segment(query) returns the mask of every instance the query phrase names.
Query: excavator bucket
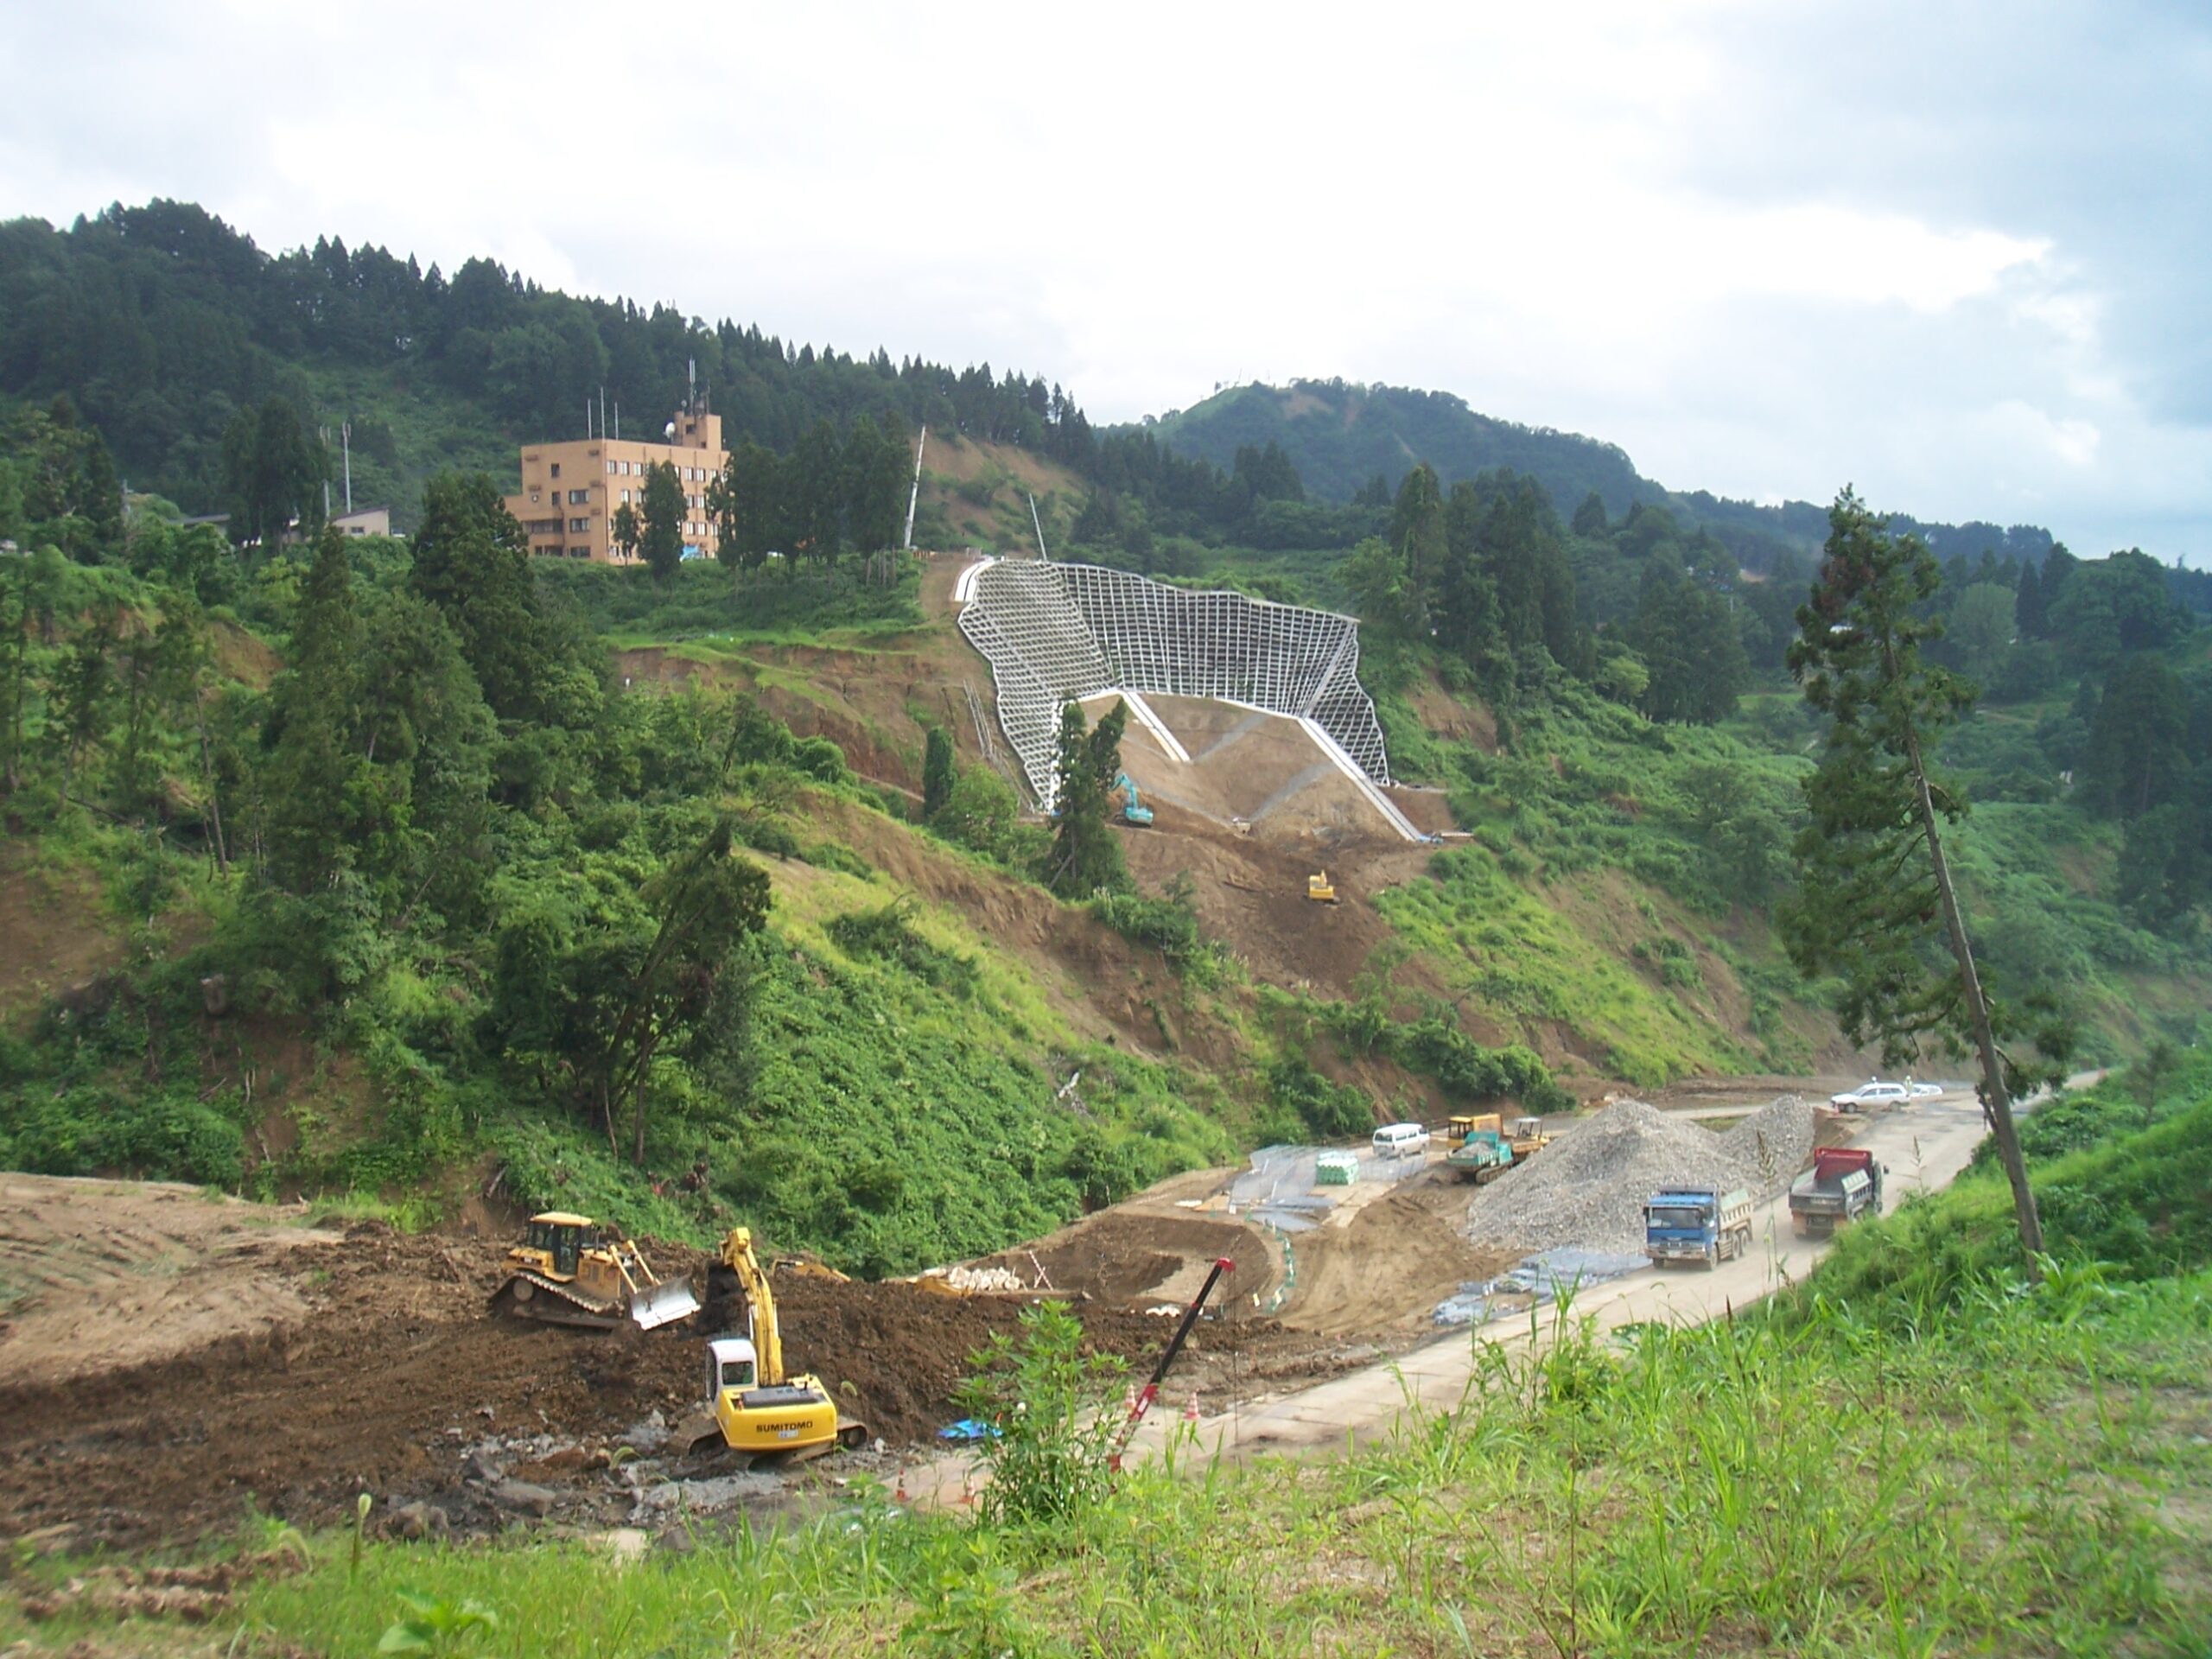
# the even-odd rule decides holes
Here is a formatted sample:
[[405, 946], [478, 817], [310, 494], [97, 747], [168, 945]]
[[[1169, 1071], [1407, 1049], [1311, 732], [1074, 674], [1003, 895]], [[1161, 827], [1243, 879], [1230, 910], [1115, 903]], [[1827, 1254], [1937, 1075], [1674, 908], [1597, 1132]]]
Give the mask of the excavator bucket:
[[641, 1286], [632, 1298], [630, 1308], [631, 1319], [642, 1330], [650, 1330], [685, 1318], [699, 1311], [702, 1305], [689, 1276], [652, 1286]]

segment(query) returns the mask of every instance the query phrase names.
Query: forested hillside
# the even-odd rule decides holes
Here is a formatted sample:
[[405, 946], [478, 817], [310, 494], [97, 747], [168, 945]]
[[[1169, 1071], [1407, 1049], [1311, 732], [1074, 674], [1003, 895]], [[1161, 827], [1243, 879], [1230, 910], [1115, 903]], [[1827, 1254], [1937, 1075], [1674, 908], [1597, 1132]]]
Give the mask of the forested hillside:
[[340, 422], [351, 421], [355, 498], [392, 504], [408, 525], [425, 480], [442, 467], [475, 467], [506, 477], [518, 442], [584, 435], [586, 400], [622, 410], [635, 436], [656, 433], [696, 375], [725, 418], [728, 436], [788, 451], [817, 423], [887, 413], [1079, 462], [1092, 447], [1088, 422], [1058, 387], [983, 365], [957, 370], [876, 351], [861, 357], [778, 338], [726, 320], [710, 326], [666, 303], [575, 299], [480, 257], [448, 274], [370, 245], [351, 251], [338, 238], [271, 256], [196, 205], [158, 200], [142, 207], [114, 207], [62, 231], [30, 219], [0, 225], [0, 394], [43, 403], [63, 392], [109, 439], [128, 482], [201, 512], [230, 507], [238, 492], [230, 474], [238, 419], [280, 398], [308, 429], [328, 429], [317, 466], [334, 464]]
[[[1243, 442], [1220, 467], [1137, 431], [1096, 435], [1043, 383], [788, 349], [757, 334], [550, 294], [480, 263], [447, 282], [374, 252], [264, 255], [195, 209], [156, 204], [56, 231], [22, 222], [0, 232], [6, 388], [1, 430], [0, 716], [0, 909], [16, 947], [0, 982], [0, 1164], [449, 1205], [474, 1182], [696, 1237], [735, 1215], [872, 1272], [993, 1249], [1172, 1170], [1264, 1141], [1352, 1134], [1375, 1116], [1664, 1084], [1688, 1076], [1859, 1064], [1776, 938], [1819, 728], [1783, 666], [1814, 566], [1789, 547], [1747, 570], [1725, 531], [1672, 501], [1557, 497], [1537, 472], [1404, 467], [1341, 504], [1317, 503], [1284, 445]], [[1439, 853], [1394, 845], [1357, 903], [1320, 928], [1278, 870], [1298, 925], [1239, 933], [1243, 879], [1156, 851], [1149, 889], [1128, 877], [1104, 831], [1111, 741], [1076, 732], [1067, 749], [1096, 779], [1080, 818], [1037, 823], [979, 749], [967, 687], [988, 678], [950, 620], [951, 566], [884, 557], [896, 512], [885, 435], [910, 416], [967, 430], [942, 476], [943, 528], [985, 545], [1024, 546], [1030, 493], [1062, 553], [1353, 611], [1396, 777], [1435, 789], [1465, 840]], [[1948, 630], [1934, 655], [1980, 691], [1942, 751], [1961, 884], [1997, 995], [2063, 1014], [2099, 1056], [2193, 1037], [2212, 981], [2212, 668], [2205, 583], [2132, 551], [2097, 560], [2012, 543], [1948, 554], [1925, 609]], [[531, 343], [568, 337], [628, 400], [672, 398], [695, 355], [738, 426], [715, 498], [729, 568], [535, 569], [499, 500], [514, 430], [563, 406], [517, 374]], [[328, 461], [310, 427], [362, 397], [393, 410], [391, 487], [423, 469], [402, 540], [226, 537], [121, 480], [250, 505], [273, 529]], [[430, 470], [481, 450], [498, 471]], [[1068, 836], [1090, 833], [1073, 886]]]
[[[1301, 379], [1281, 388], [1255, 384], [1231, 387], [1193, 407], [1147, 423], [1143, 430], [1179, 455], [1228, 467], [1240, 450], [1277, 447], [1294, 467], [1313, 501], [1334, 505], [1380, 500], [1409, 467], [1427, 462], [1447, 486], [1499, 468], [1533, 475], [1563, 511], [1594, 493], [1616, 519], [1639, 505], [1669, 506], [1678, 517], [1717, 536], [1742, 564], [1763, 570], [1785, 551], [1809, 556], [1827, 534], [1825, 508], [1798, 501], [1776, 508], [1719, 498], [1706, 491], [1676, 492], [1641, 475], [1624, 450], [1609, 442], [1481, 415], [1450, 392]], [[1897, 514], [1898, 528], [1918, 531], [1938, 555], [2040, 559], [2052, 543], [2050, 532], [2032, 526], [1923, 524]]]

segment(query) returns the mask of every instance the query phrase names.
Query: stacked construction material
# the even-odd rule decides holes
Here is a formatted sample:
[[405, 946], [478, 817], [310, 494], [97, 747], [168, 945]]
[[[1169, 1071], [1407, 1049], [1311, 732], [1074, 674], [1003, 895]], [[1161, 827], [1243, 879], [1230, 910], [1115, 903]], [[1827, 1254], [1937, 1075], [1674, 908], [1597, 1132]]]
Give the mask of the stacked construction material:
[[1621, 1102], [1560, 1134], [1546, 1151], [1479, 1190], [1469, 1212], [1466, 1234], [1475, 1243], [1540, 1250], [1565, 1246], [1624, 1254], [1639, 1249], [1645, 1237], [1642, 1206], [1653, 1192], [1669, 1187], [1745, 1188], [1759, 1200], [1781, 1192], [1810, 1154], [1814, 1136], [1812, 1109], [1802, 1097], [1784, 1096], [1719, 1135], [1635, 1100]]

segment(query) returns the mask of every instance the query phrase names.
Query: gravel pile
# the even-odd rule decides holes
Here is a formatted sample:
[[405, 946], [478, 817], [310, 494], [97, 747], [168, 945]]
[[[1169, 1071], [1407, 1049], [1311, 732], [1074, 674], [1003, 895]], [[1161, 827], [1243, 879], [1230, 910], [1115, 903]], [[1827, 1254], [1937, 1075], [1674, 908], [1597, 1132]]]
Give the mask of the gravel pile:
[[1640, 1251], [1645, 1235], [1641, 1207], [1654, 1192], [1673, 1185], [1744, 1187], [1759, 1200], [1783, 1191], [1810, 1154], [1815, 1136], [1812, 1108], [1801, 1097], [1786, 1095], [1719, 1135], [1635, 1100], [1622, 1101], [1560, 1135], [1548, 1148], [1479, 1191], [1470, 1209], [1466, 1234], [1475, 1244], [1541, 1250], [1569, 1245], [1595, 1251]]

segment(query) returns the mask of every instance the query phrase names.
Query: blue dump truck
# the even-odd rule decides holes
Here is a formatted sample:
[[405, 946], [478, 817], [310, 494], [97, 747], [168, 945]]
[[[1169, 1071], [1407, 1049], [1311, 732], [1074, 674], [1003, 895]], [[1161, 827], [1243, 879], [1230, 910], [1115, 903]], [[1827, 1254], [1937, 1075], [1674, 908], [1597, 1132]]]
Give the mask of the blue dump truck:
[[1751, 1201], [1743, 1188], [1724, 1192], [1710, 1188], [1684, 1186], [1656, 1192], [1643, 1206], [1647, 1230], [1646, 1255], [1660, 1266], [1680, 1262], [1701, 1262], [1709, 1268], [1748, 1249], [1751, 1238]]

